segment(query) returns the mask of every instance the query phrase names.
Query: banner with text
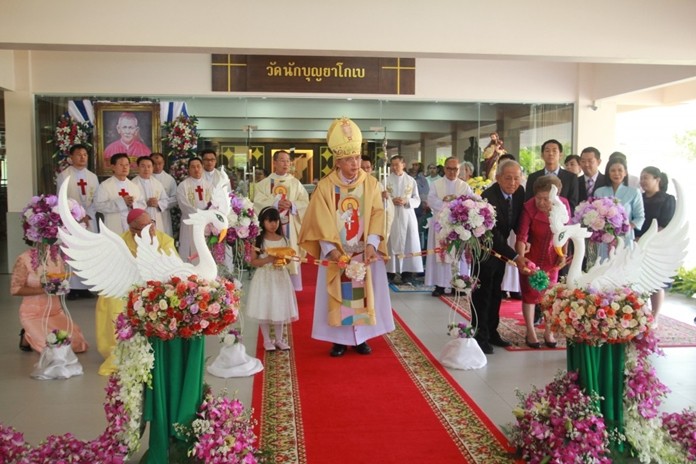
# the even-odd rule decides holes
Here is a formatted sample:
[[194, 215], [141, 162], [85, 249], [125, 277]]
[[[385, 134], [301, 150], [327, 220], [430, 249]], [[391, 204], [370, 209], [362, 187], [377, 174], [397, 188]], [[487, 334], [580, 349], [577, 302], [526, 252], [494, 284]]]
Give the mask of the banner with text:
[[303, 56], [228, 55], [221, 54], [212, 54], [212, 90], [222, 92], [279, 92], [324, 93], [387, 94], [410, 95], [415, 94], [415, 58], [325, 57]]

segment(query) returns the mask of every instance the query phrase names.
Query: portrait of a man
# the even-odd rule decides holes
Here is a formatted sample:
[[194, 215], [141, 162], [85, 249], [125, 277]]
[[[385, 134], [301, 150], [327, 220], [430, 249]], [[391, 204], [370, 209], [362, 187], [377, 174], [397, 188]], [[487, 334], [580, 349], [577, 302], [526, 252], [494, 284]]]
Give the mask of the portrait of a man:
[[95, 129], [97, 152], [97, 175], [110, 175], [110, 158], [116, 153], [126, 153], [131, 161], [131, 171], [135, 171], [137, 158], [142, 156], [146, 156], [153, 152], [159, 151], [159, 104], [136, 104], [96, 103], [95, 108], [97, 122]]

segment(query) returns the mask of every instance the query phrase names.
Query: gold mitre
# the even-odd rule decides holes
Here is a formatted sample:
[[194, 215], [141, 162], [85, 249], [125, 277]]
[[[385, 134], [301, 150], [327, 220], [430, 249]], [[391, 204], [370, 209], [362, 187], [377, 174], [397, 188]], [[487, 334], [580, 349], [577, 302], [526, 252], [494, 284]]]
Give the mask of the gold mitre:
[[336, 160], [347, 157], [360, 155], [362, 146], [362, 134], [360, 129], [353, 121], [346, 117], [343, 117], [334, 121], [327, 132], [327, 143]]

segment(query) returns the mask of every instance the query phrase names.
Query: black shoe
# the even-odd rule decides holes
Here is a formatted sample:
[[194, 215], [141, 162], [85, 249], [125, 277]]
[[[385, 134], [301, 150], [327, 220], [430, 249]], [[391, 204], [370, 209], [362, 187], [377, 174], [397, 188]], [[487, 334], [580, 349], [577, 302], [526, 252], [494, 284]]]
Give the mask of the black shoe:
[[490, 338], [489, 343], [496, 346], [503, 347], [503, 348], [512, 346], [512, 343], [507, 340], [503, 339], [500, 335], [494, 335], [494, 336]]
[[387, 273], [388, 284], [389, 283], [394, 283], [394, 279], [395, 275], [394, 273]]
[[444, 289], [443, 287], [435, 286], [435, 288], [431, 294], [434, 297], [438, 297], [443, 295], [444, 293]]
[[346, 351], [346, 346], [341, 344], [333, 344], [333, 346], [330, 352], [330, 356], [335, 357], [339, 357], [344, 355]]
[[25, 335], [25, 330], [21, 328], [20, 334], [19, 349], [22, 351], [27, 352], [31, 352], [32, 350], [31, 346], [30, 346], [26, 340]]
[[364, 355], [369, 355], [372, 351], [371, 347], [365, 342], [363, 342], [355, 347], [356, 350], [359, 354]]
[[66, 296], [66, 299], [71, 301], [76, 300], [80, 298], [80, 295], [79, 290], [76, 290], [72, 289], [74, 290], [70, 290]]
[[541, 347], [541, 343], [537, 341], [538, 342], [529, 342], [526, 338], [525, 341], [526, 344], [529, 348], [538, 349]]
[[491, 354], [495, 353], [493, 348], [489, 342], [476, 339], [477, 342], [484, 354]]

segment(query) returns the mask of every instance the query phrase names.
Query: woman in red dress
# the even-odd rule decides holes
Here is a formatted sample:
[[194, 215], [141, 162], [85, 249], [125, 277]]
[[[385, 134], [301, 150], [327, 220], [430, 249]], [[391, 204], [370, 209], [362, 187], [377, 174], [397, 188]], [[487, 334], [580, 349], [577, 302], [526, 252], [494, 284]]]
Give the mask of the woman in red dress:
[[[550, 228], [549, 215], [552, 207], [552, 203], [549, 197], [551, 188], [554, 184], [560, 192], [562, 182], [556, 175], [547, 175], [539, 178], [533, 184], [534, 196], [525, 203], [516, 232], [517, 236], [516, 249], [518, 253], [534, 263], [537, 267], [547, 273], [551, 284], [556, 283], [558, 279], [558, 274], [565, 262], [563, 257], [558, 256], [553, 246], [552, 240], [553, 234]], [[526, 345], [532, 348], [540, 348], [541, 344], [538, 340], [534, 326], [534, 306], [541, 301], [543, 291], [534, 290], [529, 282], [530, 274], [526, 272], [520, 272], [520, 282], [523, 305], [523, 313], [527, 330], [526, 337]], [[556, 343], [550, 330], [550, 325], [546, 324], [544, 339], [545, 345], [549, 347], [555, 347]], [[569, 204], [565, 198], [558, 197], [565, 205], [570, 215]]]

